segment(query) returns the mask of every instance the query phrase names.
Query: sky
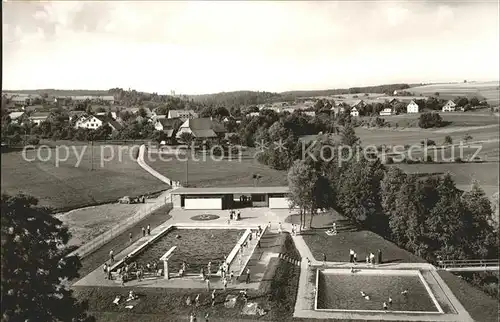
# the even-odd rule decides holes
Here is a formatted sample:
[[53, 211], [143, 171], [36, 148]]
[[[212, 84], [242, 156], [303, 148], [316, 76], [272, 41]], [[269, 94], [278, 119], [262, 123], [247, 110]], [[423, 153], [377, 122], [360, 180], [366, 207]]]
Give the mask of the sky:
[[394, 83], [421, 83], [471, 80], [486, 81], [499, 79], [499, 1], [452, 2], [448, 1], [290, 1], [258, 1], [253, 2], [233, 1], [151, 1], [84, 2], [80, 1], [45, 2], [4, 0], [2, 6], [3, 30], [2, 67], [3, 88], [12, 90], [49, 88], [106, 90], [114, 87], [166, 94], [197, 94], [239, 90], [281, 91], [341, 88]]

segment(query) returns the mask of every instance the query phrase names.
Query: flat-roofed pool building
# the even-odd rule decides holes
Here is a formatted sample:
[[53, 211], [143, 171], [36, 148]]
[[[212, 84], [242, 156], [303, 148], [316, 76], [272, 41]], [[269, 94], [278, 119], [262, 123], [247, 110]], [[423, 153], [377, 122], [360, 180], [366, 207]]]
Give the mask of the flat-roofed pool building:
[[196, 209], [202, 210], [215, 209], [226, 209], [246, 207], [267, 207], [273, 209], [289, 209], [289, 202], [287, 196], [289, 192], [289, 188], [285, 186], [279, 186], [275, 187], [224, 187], [218, 188], [214, 187], [200, 188], [180, 188], [172, 192], [173, 208]]

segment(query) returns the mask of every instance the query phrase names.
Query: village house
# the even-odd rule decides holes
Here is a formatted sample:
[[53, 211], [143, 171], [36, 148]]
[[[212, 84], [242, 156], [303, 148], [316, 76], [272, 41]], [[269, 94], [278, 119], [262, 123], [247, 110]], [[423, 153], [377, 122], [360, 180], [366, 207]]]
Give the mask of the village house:
[[108, 124], [113, 132], [118, 131], [122, 129], [123, 129], [123, 127], [120, 123], [113, 119], [108, 119], [106, 123]]
[[69, 121], [71, 122], [79, 118], [84, 115], [86, 115], [86, 112], [82, 111], [70, 111], [69, 113], [68, 111]]
[[155, 130], [163, 132], [164, 135], [166, 139], [169, 144], [173, 144], [175, 139], [175, 135], [179, 129], [183, 122], [180, 118], [170, 118], [172, 119], [164, 118], [160, 118], [162, 119], [157, 119], [154, 124]]
[[358, 100], [354, 102], [351, 105], [352, 108], [357, 110], [361, 109], [367, 105], [363, 100]]
[[350, 115], [353, 117], [357, 117], [359, 116], [359, 112], [356, 107], [353, 107], [350, 112]]
[[449, 100], [442, 108], [442, 112], [454, 112], [456, 109], [456, 104], [451, 100]]
[[89, 129], [93, 129], [93, 130], [97, 129], [103, 125], [103, 123], [104, 123], [102, 119], [92, 115], [91, 116], [83, 115], [79, 117], [75, 123], [74, 128], [77, 129], [82, 128]]
[[106, 124], [114, 131], [118, 131], [124, 127], [113, 119], [109, 119], [108, 120], [106, 116], [82, 115], [76, 120], [74, 127], [76, 129], [80, 128], [94, 130], [98, 129]]
[[390, 106], [394, 107], [398, 102], [399, 104], [399, 100], [395, 98], [391, 98], [388, 102], [389, 105], [390, 103]]
[[226, 132], [224, 126], [218, 122], [210, 118], [198, 118], [194, 119], [188, 119], [180, 126], [178, 132], [177, 130], [176, 138], [180, 138], [183, 133], [191, 133], [195, 138], [199, 138], [203, 139], [208, 138], [214, 138], [224, 136], [225, 132]]
[[390, 108], [385, 108], [379, 113], [381, 117], [382, 116], [391, 116], [393, 114], [393, 110]]
[[419, 113], [419, 105], [412, 100], [407, 106], [407, 112], [408, 114]]
[[195, 110], [169, 110], [167, 118], [179, 118], [183, 121], [190, 119], [198, 118], [197, 112], [196, 114], [194, 111]]
[[11, 121], [16, 121], [14, 122], [20, 123], [22, 117], [25, 113], [21, 111], [17, 111], [9, 114], [9, 119], [10, 117]]
[[50, 115], [50, 113], [48, 112], [34, 112], [29, 118], [29, 120], [33, 123], [38, 126], [39, 125], [43, 122], [47, 120]]

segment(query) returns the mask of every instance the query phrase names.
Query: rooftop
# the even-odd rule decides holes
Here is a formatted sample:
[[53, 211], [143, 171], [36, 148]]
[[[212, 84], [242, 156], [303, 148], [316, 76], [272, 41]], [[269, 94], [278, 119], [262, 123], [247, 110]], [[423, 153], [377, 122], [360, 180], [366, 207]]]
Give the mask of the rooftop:
[[217, 187], [195, 188], [180, 188], [171, 192], [176, 195], [192, 195], [215, 194], [255, 194], [278, 193], [289, 193], [289, 188], [286, 186], [276, 186], [274, 187]]

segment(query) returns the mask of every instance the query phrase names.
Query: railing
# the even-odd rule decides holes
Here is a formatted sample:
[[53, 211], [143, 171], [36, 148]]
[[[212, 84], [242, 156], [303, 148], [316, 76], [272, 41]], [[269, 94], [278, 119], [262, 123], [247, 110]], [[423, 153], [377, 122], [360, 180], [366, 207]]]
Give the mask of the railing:
[[68, 257], [72, 256], [77, 255], [81, 258], [87, 256], [97, 249], [101, 247], [116, 237], [141, 220], [152, 212], [166, 205], [168, 210], [172, 209], [172, 203], [160, 202], [159, 201], [155, 203], [143, 208], [138, 211], [132, 216], [121, 222], [104, 233], [83, 245], [76, 250], [69, 254]]
[[484, 260], [442, 260], [438, 261], [438, 268], [446, 270], [446, 269], [467, 268], [478, 268], [499, 267], [499, 259], [486, 259]]

